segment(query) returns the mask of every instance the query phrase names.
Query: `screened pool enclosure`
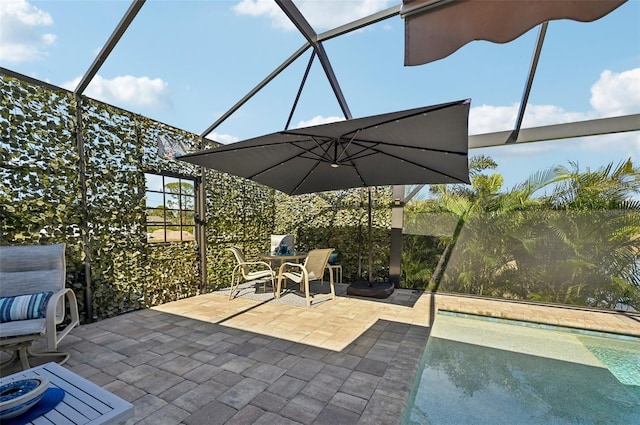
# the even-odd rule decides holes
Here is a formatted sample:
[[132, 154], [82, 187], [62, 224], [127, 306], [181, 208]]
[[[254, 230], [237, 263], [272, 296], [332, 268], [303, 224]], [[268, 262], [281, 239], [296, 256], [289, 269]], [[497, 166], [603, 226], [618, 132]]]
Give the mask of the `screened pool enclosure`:
[[[545, 115], [540, 112], [554, 92], [565, 91], [570, 99], [585, 56], [603, 59], [594, 67], [601, 72], [616, 65], [620, 75], [637, 73], [638, 63], [615, 57], [613, 47], [597, 42], [599, 32], [612, 29], [611, 42], [627, 46], [640, 38], [637, 29], [619, 24], [640, 13], [637, 2], [627, 2], [592, 23], [556, 20], [535, 27], [508, 44], [473, 42], [439, 61], [405, 68], [402, 36], [406, 17], [400, 2], [383, 2], [342, 22], [322, 23], [305, 2], [277, 0], [273, 11], [293, 29], [284, 33], [261, 27], [265, 38], [247, 37], [239, 25], [233, 34], [224, 33], [217, 20], [250, 21], [228, 2], [188, 2], [171, 25], [186, 37], [210, 39], [211, 52], [195, 51], [171, 43], [172, 31], [144, 32], [148, 21], [167, 12], [167, 2], [94, 2], [87, 4], [61, 2], [54, 7], [59, 16], [71, 16], [71, 7], [86, 8], [84, 25], [96, 24], [96, 32], [77, 27], [76, 42], [103, 45], [94, 55], [63, 42], [54, 59], [64, 58], [66, 75], [62, 78], [55, 66], [36, 74], [26, 62], [0, 61], [2, 78], [0, 196], [2, 203], [0, 244], [67, 242], [68, 284], [77, 290], [86, 319], [103, 318], [197, 294], [226, 285], [233, 264], [223, 248], [236, 243], [251, 255], [264, 250], [270, 234], [294, 234], [301, 249], [332, 245], [339, 252], [346, 282], [366, 276], [370, 257], [375, 280], [390, 280], [402, 287], [511, 299], [621, 310], [640, 310], [640, 173], [638, 163], [639, 112], [637, 79], [628, 81], [629, 106], [596, 114], [563, 114], [557, 108]], [[157, 156], [157, 137], [167, 136], [180, 141], [193, 151], [240, 139], [290, 128], [317, 115], [347, 119], [459, 99], [471, 98], [469, 149], [471, 185], [374, 187], [291, 197], [246, 180]], [[102, 80], [120, 75], [160, 75], [173, 54], [183, 63], [181, 80], [195, 82], [205, 67], [211, 86], [193, 86], [198, 95], [191, 105], [176, 100], [174, 112], [130, 105], [95, 89]], [[510, 118], [492, 126], [484, 113], [493, 105], [512, 103]], [[598, 166], [582, 164], [580, 152], [607, 146]], [[547, 166], [527, 160], [533, 150], [550, 152]], [[188, 130], [175, 120], [180, 111], [191, 108]], [[457, 80], [442, 94], [436, 90], [446, 74]], [[503, 167], [519, 168], [516, 180], [506, 182]], [[373, 83], [366, 75], [373, 69], [387, 71]], [[206, 12], [209, 25], [187, 25]], [[97, 23], [112, 19], [110, 33], [103, 33]], [[150, 40], [162, 49], [162, 56], [142, 45]], [[278, 120], [263, 119], [266, 110], [280, 113]], [[361, 71], [358, 79], [346, 72], [354, 67]], [[519, 83], [513, 84], [506, 74], [519, 74]], [[417, 106], [410, 94], [424, 92]], [[126, 57], [130, 69], [115, 68]], [[370, 210], [372, 231], [367, 233]]]

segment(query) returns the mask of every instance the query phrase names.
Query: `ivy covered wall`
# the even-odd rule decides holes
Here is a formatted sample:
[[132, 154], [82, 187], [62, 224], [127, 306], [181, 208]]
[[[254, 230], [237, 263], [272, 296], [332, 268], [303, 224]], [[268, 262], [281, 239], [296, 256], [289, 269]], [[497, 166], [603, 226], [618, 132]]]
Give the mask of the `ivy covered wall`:
[[[191, 149], [198, 149], [201, 141], [198, 136], [87, 98], [81, 99], [83, 148], [77, 146], [76, 101], [72, 93], [32, 84], [3, 75], [0, 87], [2, 98], [0, 156], [1, 244], [39, 244], [63, 242], [67, 244], [67, 282], [77, 293], [81, 309], [86, 315], [85, 297], [86, 283], [85, 264], [89, 264], [93, 318], [98, 319], [195, 295], [200, 292], [200, 275], [197, 242], [148, 244], [146, 236], [145, 172], [166, 172], [196, 178], [201, 178], [200, 168], [189, 164], [162, 158], [157, 155], [157, 135], [162, 134], [183, 142]], [[207, 200], [209, 214], [204, 221], [210, 242], [208, 254], [211, 288], [226, 285], [231, 269], [220, 248], [233, 242], [256, 252], [259, 235], [269, 235], [273, 224], [273, 194], [269, 190], [243, 180], [208, 171], [205, 182], [212, 189]]]
[[207, 218], [206, 232], [207, 236], [207, 290], [214, 290], [222, 286], [228, 285], [231, 272], [236, 263], [232, 253], [225, 248], [232, 246], [238, 246], [243, 250], [247, 258], [255, 258], [256, 253], [269, 251], [270, 236], [273, 232], [275, 218], [274, 203], [274, 190], [247, 180], [208, 169], [205, 186], [206, 190]]
[[78, 173], [78, 155], [75, 138], [75, 101], [68, 92], [50, 90], [39, 86], [22, 83], [14, 79], [3, 78], [0, 87], [1, 100], [0, 115], [0, 244], [66, 243], [68, 278], [69, 286], [79, 279], [83, 268], [84, 257], [81, 240], [82, 209]]
[[[352, 282], [361, 279], [368, 279], [369, 255], [372, 254], [372, 281], [385, 281], [389, 279], [389, 267], [392, 191], [390, 187], [372, 187], [342, 191], [326, 192], [318, 194], [302, 195], [293, 197], [278, 192], [276, 199], [276, 215], [278, 219], [275, 225], [276, 234], [294, 234], [296, 249], [306, 251], [313, 248], [328, 247], [334, 248], [338, 254], [339, 263], [343, 266], [343, 281]], [[371, 235], [369, 235], [369, 204], [371, 213]], [[371, 202], [369, 203], [369, 190], [371, 194]]]
[[[100, 319], [199, 294], [201, 287], [199, 248], [196, 242], [149, 244], [146, 237], [145, 173], [167, 173], [194, 178], [205, 187], [206, 217], [197, 220], [205, 226], [207, 275], [205, 290], [214, 290], [228, 285], [234, 259], [225, 247], [239, 245], [249, 257], [269, 249], [270, 234], [295, 234], [298, 251], [320, 247], [332, 247], [338, 250], [346, 282], [367, 276], [370, 247], [373, 258], [373, 275], [376, 280], [388, 279], [391, 189], [372, 188], [372, 230], [370, 244], [368, 229], [368, 190], [364, 189], [291, 197], [250, 181], [178, 161], [165, 159], [157, 155], [157, 137], [162, 134], [181, 141], [193, 150], [201, 148], [199, 136], [87, 98], [78, 106], [72, 93], [44, 84], [34, 84], [2, 74], [0, 82], [0, 245], [67, 243], [67, 283], [77, 294], [81, 310], [86, 314], [85, 299], [90, 298], [93, 319]], [[77, 143], [77, 128], [82, 130], [82, 143]], [[82, 118], [80, 127], [76, 121], [79, 106]], [[86, 292], [88, 280], [92, 292]]]

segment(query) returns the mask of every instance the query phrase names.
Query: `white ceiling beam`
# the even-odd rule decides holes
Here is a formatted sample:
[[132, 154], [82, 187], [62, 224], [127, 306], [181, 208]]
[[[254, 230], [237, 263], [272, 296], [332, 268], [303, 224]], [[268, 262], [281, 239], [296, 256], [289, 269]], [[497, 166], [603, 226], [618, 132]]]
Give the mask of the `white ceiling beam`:
[[[598, 119], [530, 128], [521, 129], [514, 144], [526, 143], [566, 139], [619, 133], [636, 131], [640, 131], [640, 114], [634, 114], [624, 116]], [[469, 149], [498, 146], [505, 146], [505, 141], [513, 131], [500, 131], [502, 132], [489, 133], [469, 136]]]

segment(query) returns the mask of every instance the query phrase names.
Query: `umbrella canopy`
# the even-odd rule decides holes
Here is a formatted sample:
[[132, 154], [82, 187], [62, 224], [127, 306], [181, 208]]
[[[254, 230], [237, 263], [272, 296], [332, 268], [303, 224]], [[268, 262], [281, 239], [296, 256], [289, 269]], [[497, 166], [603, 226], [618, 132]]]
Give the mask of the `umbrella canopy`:
[[594, 21], [604, 16], [623, 4], [627, 0], [494, 0], [490, 1], [482, 0], [454, 1], [450, 0], [404, 0], [400, 14], [405, 20], [405, 65], [420, 65], [446, 57], [464, 45], [474, 40], [486, 40], [499, 43], [505, 43], [513, 40], [537, 25], [550, 20], [567, 19], [584, 22]]
[[178, 157], [178, 159], [256, 181], [291, 195], [370, 186], [430, 183], [468, 183], [468, 117], [470, 100], [463, 100], [443, 104], [279, 132]]

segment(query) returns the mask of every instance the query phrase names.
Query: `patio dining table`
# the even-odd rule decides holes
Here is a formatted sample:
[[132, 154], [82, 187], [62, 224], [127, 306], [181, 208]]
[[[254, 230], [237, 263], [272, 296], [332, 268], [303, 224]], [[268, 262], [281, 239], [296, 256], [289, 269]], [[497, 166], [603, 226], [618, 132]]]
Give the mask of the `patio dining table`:
[[294, 262], [299, 262], [307, 256], [306, 252], [295, 251], [291, 254], [276, 254], [268, 252], [264, 252], [257, 255], [260, 260], [267, 262], [273, 267], [274, 263], [278, 266], [283, 262], [293, 261]]

